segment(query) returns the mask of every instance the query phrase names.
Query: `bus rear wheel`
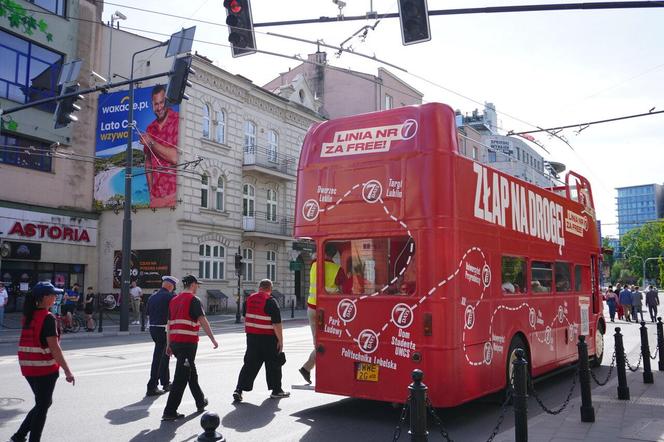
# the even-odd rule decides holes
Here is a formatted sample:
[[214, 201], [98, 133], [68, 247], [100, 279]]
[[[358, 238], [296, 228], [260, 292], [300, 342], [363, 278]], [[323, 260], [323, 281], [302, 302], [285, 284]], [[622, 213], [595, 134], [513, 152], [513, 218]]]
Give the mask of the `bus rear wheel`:
[[[516, 350], [520, 348], [524, 350], [524, 356], [530, 365], [530, 360], [528, 348], [523, 340], [520, 336], [516, 336], [512, 338], [507, 356], [506, 369], [506, 373], [505, 392], [506, 396], [513, 388], [513, 377], [514, 367], [513, 362], [517, 359]], [[530, 369], [527, 370], [530, 372]]]
[[594, 340], [595, 346], [595, 355], [590, 358], [590, 367], [600, 367], [603, 360], [604, 354], [604, 341], [605, 327], [602, 322], [598, 322], [595, 332]]

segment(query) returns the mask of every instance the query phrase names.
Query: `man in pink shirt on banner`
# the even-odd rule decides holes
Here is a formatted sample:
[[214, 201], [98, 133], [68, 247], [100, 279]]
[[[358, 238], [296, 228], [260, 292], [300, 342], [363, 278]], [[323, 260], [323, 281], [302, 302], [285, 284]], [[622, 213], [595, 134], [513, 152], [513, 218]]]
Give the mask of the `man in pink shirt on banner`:
[[152, 91], [152, 105], [156, 118], [140, 136], [140, 140], [144, 147], [146, 175], [150, 196], [150, 208], [169, 207], [174, 207], [176, 203], [177, 164], [178, 158], [177, 146], [179, 131], [179, 114], [168, 106], [166, 99], [166, 91], [164, 85], [156, 85]]

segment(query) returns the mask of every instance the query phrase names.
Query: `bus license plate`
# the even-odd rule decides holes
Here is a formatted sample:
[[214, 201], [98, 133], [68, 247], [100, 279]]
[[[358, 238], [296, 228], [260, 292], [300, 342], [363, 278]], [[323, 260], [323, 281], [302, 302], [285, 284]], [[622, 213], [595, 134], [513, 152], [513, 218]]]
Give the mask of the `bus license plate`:
[[377, 364], [363, 363], [358, 363], [356, 375], [356, 380], [363, 381], [378, 382], [379, 367]]

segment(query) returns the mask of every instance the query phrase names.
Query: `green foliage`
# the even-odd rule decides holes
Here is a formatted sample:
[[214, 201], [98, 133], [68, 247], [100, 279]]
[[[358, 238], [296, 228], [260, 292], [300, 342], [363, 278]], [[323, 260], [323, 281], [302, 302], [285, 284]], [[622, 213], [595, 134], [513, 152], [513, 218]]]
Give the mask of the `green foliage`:
[[53, 40], [53, 36], [48, 30], [48, 24], [42, 19], [38, 20], [32, 15], [22, 6], [13, 0], [0, 0], [0, 18], [6, 18], [10, 27], [19, 29], [27, 35], [33, 35], [36, 30], [44, 34], [45, 34], [47, 41], [51, 42]]
[[[642, 275], [643, 270], [642, 268], [644, 260], [648, 258], [664, 256], [664, 222], [652, 222], [631, 230], [624, 235], [621, 240], [621, 245], [625, 251], [625, 264], [631, 271], [634, 275]], [[646, 263], [646, 279], [650, 280], [659, 277], [660, 281], [662, 277], [661, 266], [658, 270], [657, 260], [651, 260]]]

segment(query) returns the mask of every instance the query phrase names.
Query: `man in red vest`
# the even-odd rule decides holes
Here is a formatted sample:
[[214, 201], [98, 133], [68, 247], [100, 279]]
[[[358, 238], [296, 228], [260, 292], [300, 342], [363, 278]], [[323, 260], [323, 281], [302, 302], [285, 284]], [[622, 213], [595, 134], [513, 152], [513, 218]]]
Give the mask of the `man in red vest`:
[[176, 411], [181, 402], [184, 391], [188, 384], [196, 403], [197, 411], [202, 412], [208, 404], [208, 400], [204, 396], [198, 382], [198, 377], [195, 365], [195, 359], [198, 343], [198, 332], [201, 325], [216, 349], [218, 344], [212, 332], [208, 321], [203, 311], [200, 300], [195, 295], [200, 285], [196, 277], [189, 275], [182, 279], [184, 291], [172, 298], [169, 304], [169, 319], [167, 325], [167, 353], [175, 356], [177, 360], [175, 373], [162, 419], [164, 421], [172, 421], [185, 416]]
[[240, 372], [237, 385], [233, 395], [234, 401], [242, 401], [242, 391], [252, 391], [254, 381], [261, 367], [265, 362], [268, 389], [272, 390], [270, 397], [279, 399], [289, 397], [291, 393], [283, 391], [281, 384], [282, 376], [281, 367], [284, 357], [279, 355], [283, 349], [283, 330], [279, 307], [275, 299], [271, 296], [272, 282], [268, 279], [263, 279], [259, 285], [259, 291], [249, 296], [244, 304], [245, 328], [247, 343], [243, 366]]

